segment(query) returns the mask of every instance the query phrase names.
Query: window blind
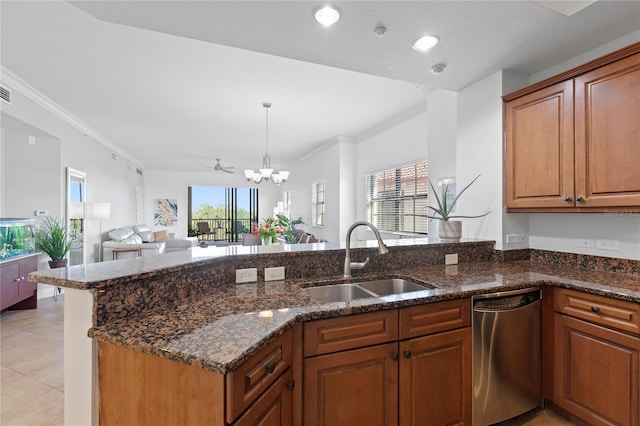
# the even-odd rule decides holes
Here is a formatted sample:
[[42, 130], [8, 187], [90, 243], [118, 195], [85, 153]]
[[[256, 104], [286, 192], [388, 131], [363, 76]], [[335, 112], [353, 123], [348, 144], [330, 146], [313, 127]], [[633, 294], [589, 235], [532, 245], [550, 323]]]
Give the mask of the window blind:
[[369, 221], [375, 225], [378, 229], [391, 232], [405, 232], [426, 234], [428, 229], [427, 207], [428, 185], [427, 175], [428, 164], [427, 161], [381, 171], [366, 176], [367, 213]]

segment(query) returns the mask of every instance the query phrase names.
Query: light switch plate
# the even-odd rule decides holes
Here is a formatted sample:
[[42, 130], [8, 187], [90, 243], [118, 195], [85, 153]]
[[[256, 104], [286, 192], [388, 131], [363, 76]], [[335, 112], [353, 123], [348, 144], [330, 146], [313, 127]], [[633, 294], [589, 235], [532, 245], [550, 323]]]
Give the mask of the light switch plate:
[[257, 281], [257, 268], [249, 268], [245, 269], [236, 269], [236, 283], [244, 283], [253, 282]]
[[264, 273], [264, 280], [266, 281], [283, 280], [285, 279], [285, 268], [286, 267], [282, 266], [281, 267], [277, 267], [265, 268]]

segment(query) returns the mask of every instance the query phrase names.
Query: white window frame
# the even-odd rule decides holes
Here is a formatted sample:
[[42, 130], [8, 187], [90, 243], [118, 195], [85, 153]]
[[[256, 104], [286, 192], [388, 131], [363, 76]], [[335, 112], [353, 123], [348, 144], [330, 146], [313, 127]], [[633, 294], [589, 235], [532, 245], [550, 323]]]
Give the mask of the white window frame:
[[324, 180], [321, 180], [312, 182], [311, 190], [312, 210], [312, 226], [319, 227], [324, 227], [326, 223], [326, 206], [325, 202], [326, 198], [326, 186]]

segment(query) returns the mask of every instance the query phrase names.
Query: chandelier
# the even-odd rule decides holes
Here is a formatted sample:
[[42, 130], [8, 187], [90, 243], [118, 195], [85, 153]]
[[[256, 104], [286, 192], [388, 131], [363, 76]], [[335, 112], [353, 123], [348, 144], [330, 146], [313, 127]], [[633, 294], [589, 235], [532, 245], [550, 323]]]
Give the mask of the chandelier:
[[260, 182], [271, 180], [274, 184], [279, 185], [283, 182], [286, 182], [289, 175], [289, 171], [279, 171], [274, 173], [270, 163], [270, 157], [268, 153], [268, 113], [271, 103], [265, 103], [262, 104], [266, 111], [266, 151], [263, 157], [263, 163], [262, 168], [258, 169], [258, 171], [248, 169], [244, 170], [245, 176], [247, 181], [252, 181], [257, 184], [262, 183]]

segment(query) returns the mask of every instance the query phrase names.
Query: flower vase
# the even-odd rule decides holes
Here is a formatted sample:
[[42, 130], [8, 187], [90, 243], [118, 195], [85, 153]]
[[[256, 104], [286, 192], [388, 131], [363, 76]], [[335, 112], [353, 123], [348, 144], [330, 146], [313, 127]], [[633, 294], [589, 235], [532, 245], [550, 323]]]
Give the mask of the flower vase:
[[262, 237], [262, 245], [264, 246], [271, 245], [272, 243], [272, 237], [270, 236], [266, 236]]

